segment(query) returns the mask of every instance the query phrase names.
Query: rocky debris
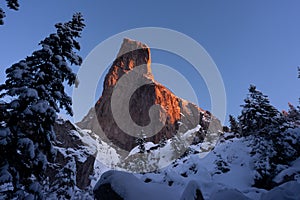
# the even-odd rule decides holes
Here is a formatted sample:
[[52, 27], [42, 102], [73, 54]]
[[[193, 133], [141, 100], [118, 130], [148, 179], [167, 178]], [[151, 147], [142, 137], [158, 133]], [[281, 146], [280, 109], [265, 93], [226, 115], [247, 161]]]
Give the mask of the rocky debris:
[[[222, 130], [221, 122], [208, 112], [187, 101], [176, 96], [168, 89], [155, 81], [151, 72], [151, 59], [150, 50], [148, 46], [139, 42], [128, 39], [124, 39], [123, 43], [117, 57], [110, 68], [108, 73], [105, 78], [102, 95], [97, 102], [94, 109], [92, 107], [87, 116], [80, 122], [76, 124], [83, 129], [89, 129], [98, 134], [101, 138], [105, 138], [124, 150], [129, 151], [136, 146], [136, 137], [128, 134], [121, 129], [116, 122], [112, 112], [111, 104], [113, 91], [117, 86], [118, 81], [125, 75], [126, 80], [119, 90], [119, 97], [126, 97], [126, 89], [122, 88], [131, 84], [140, 79], [147, 83], [134, 91], [129, 101], [129, 111], [131, 119], [139, 126], [146, 126], [150, 124], [149, 109], [154, 105], [159, 105], [163, 108], [163, 112], [157, 112], [154, 118], [160, 122], [165, 123], [161, 130], [156, 134], [146, 139], [147, 142], [159, 143], [164, 138], [172, 138], [178, 132], [184, 132], [195, 127], [200, 123], [204, 124], [202, 131], [209, 132], [217, 132]], [[137, 76], [127, 76], [134, 71]], [[150, 129], [150, 132], [155, 129]]]

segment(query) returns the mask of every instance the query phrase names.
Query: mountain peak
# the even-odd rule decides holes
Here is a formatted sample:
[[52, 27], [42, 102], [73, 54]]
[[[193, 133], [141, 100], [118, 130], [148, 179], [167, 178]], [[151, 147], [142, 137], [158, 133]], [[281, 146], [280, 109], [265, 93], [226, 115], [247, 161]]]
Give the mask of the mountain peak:
[[137, 41], [126, 38], [124, 38], [120, 49], [115, 60], [112, 65], [105, 79], [103, 87], [104, 90], [110, 87], [114, 87], [119, 79], [125, 74], [132, 70], [136, 67], [135, 71], [139, 74], [144, 76], [153, 81], [153, 77], [151, 69], [151, 58], [150, 49], [147, 45]]
[[[211, 115], [195, 105], [180, 98], [173, 94], [169, 89], [155, 81], [151, 72], [151, 58], [150, 49], [147, 45], [137, 41], [125, 38], [122, 44], [118, 54], [107, 74], [103, 86], [103, 91], [101, 96], [95, 105], [95, 113], [90, 117], [88, 121], [83, 120], [79, 126], [86, 129], [90, 129], [103, 136], [117, 146], [124, 150], [129, 151], [136, 146], [136, 136], [130, 135], [124, 129], [119, 127], [113, 114], [112, 107], [112, 98], [114, 91], [118, 91], [118, 98], [123, 101], [116, 103], [121, 106], [117, 110], [117, 116], [121, 116], [121, 123], [126, 124], [125, 128], [129, 127], [131, 121], [126, 119], [131, 118], [138, 128], [132, 128], [129, 132], [136, 132], [140, 134], [140, 128], [150, 135], [145, 140], [157, 144], [164, 138], [168, 139], [173, 137], [178, 132], [182, 133], [194, 128], [201, 122], [204, 129], [208, 129], [210, 122], [213, 122], [214, 132], [218, 132], [221, 128], [220, 122]], [[151, 117], [151, 107], [158, 104], [163, 110], [158, 111], [155, 115]], [[152, 124], [154, 118], [158, 123]], [[162, 127], [157, 134], [158, 127]], [[128, 97], [129, 91], [131, 90], [129, 100]], [[202, 133], [199, 133], [199, 138], [201, 138]], [[100, 127], [96, 124], [99, 123]]]
[[124, 38], [123, 41], [123, 42], [117, 56], [118, 57], [122, 56], [122, 55], [131, 51], [137, 50], [139, 49], [148, 51], [149, 57], [150, 59], [150, 48], [145, 44], [139, 41], [133, 40], [128, 38]]
[[128, 38], [124, 38], [120, 49], [118, 53], [116, 61], [120, 60], [121, 62], [119, 63], [122, 68], [123, 66], [125, 70], [131, 70], [136, 67], [139, 67], [139, 73], [141, 73], [146, 76], [152, 79], [153, 79], [153, 77], [151, 69], [151, 57], [150, 48], [145, 44], [139, 41], [133, 40]]

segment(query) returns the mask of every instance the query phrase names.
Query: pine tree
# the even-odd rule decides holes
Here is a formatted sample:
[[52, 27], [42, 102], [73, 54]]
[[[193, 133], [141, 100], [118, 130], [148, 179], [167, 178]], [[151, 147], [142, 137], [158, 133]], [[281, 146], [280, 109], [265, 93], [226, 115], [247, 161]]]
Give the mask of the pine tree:
[[57, 194], [56, 198], [59, 199], [73, 199], [76, 182], [76, 162], [74, 157], [72, 156], [70, 156], [66, 158], [68, 159], [68, 160], [66, 165], [61, 168], [59, 172], [55, 177], [56, 179], [52, 185], [52, 193], [56, 193]]
[[19, 9], [19, 5], [18, 0], [6, 0], [7, 4], [7, 7], [11, 8], [9, 9], [18, 10]]
[[2, 191], [9, 198], [16, 196], [21, 199], [26, 196], [32, 196], [37, 199], [41, 199], [42, 195], [40, 192], [41, 184], [44, 174], [45, 167], [54, 154], [52, 143], [55, 139], [53, 128], [57, 115], [60, 109], [64, 109], [72, 116], [71, 99], [64, 91], [64, 84], [73, 85], [75, 81], [75, 75], [68, 64], [80, 65], [82, 61], [81, 57], [77, 55], [76, 51], [80, 50], [80, 45], [76, 40], [80, 35], [84, 27], [83, 19], [81, 13], [76, 13], [70, 22], [56, 24], [56, 33], [51, 34], [38, 44], [43, 48], [34, 52], [25, 59], [13, 65], [6, 70], [7, 81], [0, 86], [0, 98], [6, 99], [7, 102], [0, 103], [4, 118], [1, 118], [0, 137], [0, 148], [1, 152], [0, 167], [0, 171], [5, 173], [0, 173], [0, 186], [3, 184], [12, 184], [6, 191]]
[[140, 134], [139, 135], [139, 136], [136, 140], [137, 146], [138, 144], [139, 153], [145, 153], [146, 150], [145, 145], [146, 140], [145, 142], [146, 135], [143, 130], [142, 130]]
[[[18, 0], [6, 0], [7, 6], [8, 8], [13, 10], [17, 10], [19, 9], [19, 5]], [[3, 18], [7, 17], [6, 16], [4, 11], [1, 7], [0, 10], [0, 25], [3, 25], [4, 23]]]
[[244, 100], [245, 104], [240, 106], [243, 108], [240, 116], [238, 117], [242, 135], [244, 136], [252, 134], [267, 134], [269, 130], [267, 130], [270, 126], [274, 126], [278, 125], [278, 121], [279, 113], [277, 109], [270, 104], [268, 97], [261, 92], [256, 89], [256, 86], [250, 85], [248, 97]]
[[242, 108], [242, 112], [238, 119], [239, 119], [239, 125], [243, 136], [248, 136], [252, 144], [251, 143], [252, 150], [251, 155], [254, 156], [254, 168], [256, 172], [254, 187], [269, 189], [272, 185], [274, 176], [283, 169], [277, 166], [286, 166], [298, 156], [297, 152], [298, 152], [297, 146], [299, 140], [297, 135], [293, 135], [289, 130], [290, 126], [286, 118], [288, 118], [282, 114], [274, 107], [270, 103], [268, 97], [261, 92], [257, 90], [255, 86], [251, 85], [249, 89], [249, 93]]
[[289, 109], [287, 113], [287, 120], [292, 123], [295, 124], [299, 124], [300, 120], [300, 111], [298, 107], [298, 109], [294, 107], [291, 103], [288, 103]]
[[230, 128], [231, 132], [236, 133], [240, 132], [239, 131], [239, 128], [238, 123], [234, 116], [230, 115], [229, 116]]
[[137, 138], [136, 140], [137, 146], [138, 144], [139, 153], [145, 153], [146, 149], [145, 148], [145, 139], [143, 138]]
[[1, 7], [0, 10], [0, 25], [3, 25], [4, 24], [3, 17], [4, 19], [6, 17], [5, 13]]
[[164, 135], [159, 142], [158, 146], [161, 148], [163, 148], [167, 143], [167, 139], [165, 135]]

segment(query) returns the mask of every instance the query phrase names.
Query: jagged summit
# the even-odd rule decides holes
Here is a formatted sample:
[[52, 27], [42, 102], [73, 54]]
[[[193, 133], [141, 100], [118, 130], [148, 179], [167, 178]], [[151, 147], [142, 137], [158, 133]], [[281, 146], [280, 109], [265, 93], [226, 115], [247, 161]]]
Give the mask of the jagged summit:
[[127, 38], [125, 38], [124, 37], [123, 42], [119, 51], [117, 55], [117, 57], [119, 57], [131, 51], [133, 51], [139, 49], [145, 50], [149, 53], [147, 54], [150, 55], [150, 49], [146, 44], [142, 43], [139, 41], [134, 40]]
[[[136, 146], [136, 138], [126, 133], [117, 125], [112, 112], [111, 104], [113, 92], [117, 85], [120, 88], [118, 96], [125, 98], [129, 89], [135, 86], [134, 83], [142, 85], [132, 92], [129, 102], [129, 112], [131, 116], [124, 116], [124, 120], [129, 117], [139, 126], [146, 126], [150, 123], [149, 110], [154, 104], [159, 105], [163, 108], [166, 115], [159, 112], [153, 117], [160, 122], [165, 123], [158, 133], [146, 139], [146, 141], [150, 141], [154, 143], [158, 143], [164, 138], [168, 139], [174, 136], [178, 132], [184, 132], [195, 127], [201, 122], [204, 128], [208, 129], [210, 123], [214, 124], [209, 127], [213, 128], [212, 132], [218, 132], [221, 128], [221, 124], [214, 116], [193, 104], [178, 97], [167, 88], [161, 84], [156, 82], [151, 72], [151, 57], [150, 48], [146, 45], [140, 42], [125, 38], [122, 44], [117, 57], [106, 75], [103, 86], [103, 91], [101, 96], [95, 105], [95, 110], [92, 108], [87, 117], [77, 124], [79, 127], [93, 130], [94, 132], [106, 137], [116, 145], [125, 150], [129, 151]], [[155, 132], [155, 127], [150, 127], [149, 131]], [[143, 84], [136, 83], [137, 80], [142, 80]], [[116, 84], [122, 79], [122, 84]], [[129, 76], [130, 72], [134, 74]], [[128, 105], [121, 105], [125, 107]]]
[[151, 58], [150, 49], [147, 45], [140, 43], [142, 42], [132, 40], [127, 38], [124, 38], [123, 42], [115, 60], [106, 77], [105, 80], [103, 88], [107, 90], [107, 87], [111, 87], [115, 86], [116, 83], [119, 78], [125, 73], [133, 69], [134, 67], [139, 66], [139, 73], [153, 80], [153, 77], [151, 69]]

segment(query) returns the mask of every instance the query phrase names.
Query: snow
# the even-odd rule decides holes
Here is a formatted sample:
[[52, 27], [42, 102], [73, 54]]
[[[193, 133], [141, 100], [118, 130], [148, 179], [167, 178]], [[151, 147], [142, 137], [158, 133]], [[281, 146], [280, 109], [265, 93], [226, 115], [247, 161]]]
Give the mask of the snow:
[[109, 171], [104, 173], [101, 178], [99, 182], [95, 185], [94, 191], [98, 189], [101, 185], [109, 183], [114, 191], [118, 194], [125, 199], [132, 200], [138, 199], [149, 200], [157, 199], [158, 200], [173, 199], [177, 199], [180, 194], [176, 187], [169, 187], [165, 185], [156, 183], [154, 184], [149, 184], [144, 182], [140, 180], [132, 174], [124, 172], [118, 171]]
[[12, 181], [12, 177], [10, 173], [8, 171], [9, 165], [7, 164], [5, 165], [1, 168], [0, 175], [1, 179], [0, 180], [0, 185], [4, 184], [2, 183], [7, 183], [11, 181]]
[[1, 197], [1, 192], [6, 191], [13, 191], [14, 188], [12, 182], [7, 182], [9, 183], [0, 184], [0, 199]]
[[235, 133], [230, 132], [226, 132], [223, 134], [223, 138], [227, 139], [228, 138], [233, 138], [235, 134]]
[[288, 139], [294, 144], [296, 144], [298, 142], [297, 138], [300, 138], [300, 128], [295, 128], [293, 129], [291, 128], [289, 129], [285, 132], [289, 133], [289, 136], [288, 134], [286, 139]]
[[[143, 153], [139, 153], [138, 147], [135, 147], [123, 161], [125, 161], [119, 164], [121, 170], [125, 170], [133, 172], [146, 172], [158, 170], [165, 167], [169, 165], [179, 157], [186, 152], [190, 144], [191, 139], [193, 135], [200, 129], [200, 124], [193, 129], [189, 130], [184, 133], [179, 133], [174, 137], [170, 139], [166, 140], [165, 146], [156, 145], [152, 143], [147, 143], [146, 145], [149, 150]], [[158, 147], [152, 149], [150, 147]]]
[[35, 183], [32, 183], [29, 187], [30, 190], [34, 192], [37, 192], [41, 190], [39, 189], [41, 189], [39, 184], [37, 182], [33, 182]]
[[35, 148], [33, 142], [33, 141], [28, 138], [20, 138], [18, 141], [18, 148], [21, 148], [21, 153], [22, 151], [22, 149], [26, 149], [26, 152], [23, 152], [27, 157], [28, 155], [30, 159], [33, 159], [35, 156]]
[[[237, 139], [235, 138], [218, 144], [213, 151], [208, 152], [205, 157], [198, 153], [178, 160], [177, 160], [172, 164], [166, 167], [159, 172], [159, 174], [149, 173], [142, 175], [135, 175], [142, 180], [152, 180], [147, 184], [163, 184], [167, 185], [171, 182], [173, 182], [172, 186], [176, 187], [176, 190], [181, 191], [181, 194], [174, 199], [179, 199], [180, 196], [185, 197], [190, 197], [188, 194], [192, 195], [192, 193], [186, 191], [195, 191], [195, 187], [201, 190], [204, 199], [221, 199], [217, 194], [222, 193], [221, 197], [223, 196], [234, 199], [240, 198], [241, 199], [259, 199], [261, 195], [265, 193], [265, 190], [254, 188], [252, 186], [255, 174], [252, 168], [254, 160], [250, 155], [251, 148], [249, 147], [249, 141], [242, 139]], [[229, 171], [224, 173], [219, 170], [216, 162], [220, 160], [228, 164]], [[201, 145], [194, 145], [192, 148], [200, 150]], [[169, 197], [168, 199], [173, 199]]]
[[83, 162], [87, 159], [87, 155], [91, 155], [95, 156], [94, 169], [94, 173], [91, 179], [91, 186], [94, 187], [94, 186], [100, 178], [103, 173], [111, 169], [112, 169], [120, 163], [120, 156], [115, 149], [114, 149], [104, 141], [101, 141], [100, 137], [91, 131], [86, 129], [82, 130], [76, 126], [77, 130], [70, 133], [79, 138], [85, 145], [80, 147], [82, 148], [78, 150], [71, 149], [67, 149], [57, 147], [66, 157], [70, 153], [77, 158], [79, 162]]
[[38, 93], [35, 89], [31, 88], [26, 88], [24, 92], [20, 95], [20, 98], [23, 99], [23, 98], [25, 99], [30, 98], [34, 99], [38, 99]]
[[55, 55], [54, 58], [57, 59], [58, 62], [62, 62], [63, 58], [59, 55]]
[[10, 132], [9, 128], [4, 128], [0, 127], [0, 145], [7, 145], [9, 141], [8, 138], [9, 134], [10, 136]]
[[79, 130], [81, 131], [75, 130], [77, 131], [73, 130], [72, 129], [71, 134], [76, 136], [86, 145], [82, 147], [85, 148], [88, 152], [90, 154], [95, 155], [93, 154], [97, 153], [97, 145], [95, 141], [89, 134], [89, 133], [92, 133], [87, 130]]
[[49, 105], [47, 101], [39, 101], [39, 102], [31, 106], [33, 107], [31, 109], [36, 112], [39, 113], [46, 113], [48, 109], [52, 109]]
[[249, 198], [244, 195], [239, 191], [235, 189], [230, 189], [226, 188], [226, 189], [219, 191], [216, 192], [212, 194], [212, 196], [208, 199], [213, 200], [224, 200], [222, 199], [226, 200], [228, 199], [241, 200], [250, 200]]
[[[245, 148], [245, 143], [240, 140], [234, 140], [232, 141], [228, 141], [227, 143], [221, 144], [216, 147], [215, 152], [219, 152], [220, 158], [221, 160], [226, 162], [229, 166], [227, 167], [231, 170], [226, 173], [216, 174], [213, 176], [213, 180], [219, 183], [225, 184], [233, 188], [240, 190], [244, 190], [248, 188], [253, 182], [253, 178], [254, 174], [250, 166], [250, 148]], [[211, 159], [210, 163], [214, 160], [219, 160], [215, 156], [210, 154], [207, 159]], [[203, 162], [207, 161], [204, 157]], [[212, 167], [213, 170], [213, 166]]]
[[293, 177], [296, 178], [300, 175], [300, 158], [299, 158], [293, 162], [293, 163], [289, 168], [285, 169], [278, 174], [273, 180], [277, 183], [279, 183], [283, 182], [285, 177], [295, 176]]
[[269, 200], [280, 199], [295, 200], [299, 200], [300, 198], [300, 183], [299, 183], [295, 181], [290, 181], [279, 186], [262, 195], [261, 200]]
[[120, 161], [120, 157], [116, 150], [114, 149], [106, 143], [102, 141], [101, 140], [101, 144], [99, 136], [95, 135], [92, 135], [96, 137], [97, 145], [97, 152], [96, 159], [94, 163], [94, 177], [95, 178], [91, 179], [91, 186], [94, 187], [97, 182], [100, 178], [103, 173], [117, 166], [117, 165]]
[[19, 100], [13, 100], [12, 102], [11, 100], [10, 107], [13, 109], [17, 109], [20, 105], [20, 104]]
[[82, 163], [86, 161], [87, 157], [87, 155], [83, 149], [76, 149], [76, 150], [72, 148], [64, 148], [55, 146], [54, 149], [58, 150], [64, 157], [75, 156], [77, 159], [77, 161], [82, 162]]
[[194, 181], [190, 181], [183, 193], [180, 199], [181, 200], [187, 200], [196, 199], [197, 195], [197, 190], [200, 190], [198, 185], [196, 181], [192, 180]]
[[[143, 145], [145, 146], [145, 151], [149, 150], [152, 146], [153, 147], [158, 146], [156, 145], [152, 142], [147, 142]], [[139, 153], [140, 149], [139, 151], [139, 146], [137, 146], [133, 148], [130, 152], [128, 156], [132, 156], [131, 155]]]
[[[142, 199], [193, 199], [198, 188], [201, 191], [204, 199], [259, 199], [261, 195], [267, 191], [256, 189], [251, 187], [253, 179], [249, 178], [249, 174], [254, 176], [253, 171], [250, 167], [251, 158], [248, 153], [250, 150], [245, 143], [245, 141], [237, 140], [233, 140], [225, 144], [221, 144], [213, 151], [203, 158], [196, 154], [179, 160], [163, 169], [158, 173], [137, 174], [115, 171], [109, 171], [103, 174], [99, 182], [96, 184], [95, 189], [102, 184], [110, 183], [113, 189], [122, 197], [127, 200]], [[221, 174], [217, 174], [216, 164], [217, 154], [223, 152], [222, 158], [229, 162], [231, 167], [229, 172]]]
[[12, 76], [13, 78], [18, 79], [22, 79], [22, 77], [24, 70], [18, 68], [14, 70]]

